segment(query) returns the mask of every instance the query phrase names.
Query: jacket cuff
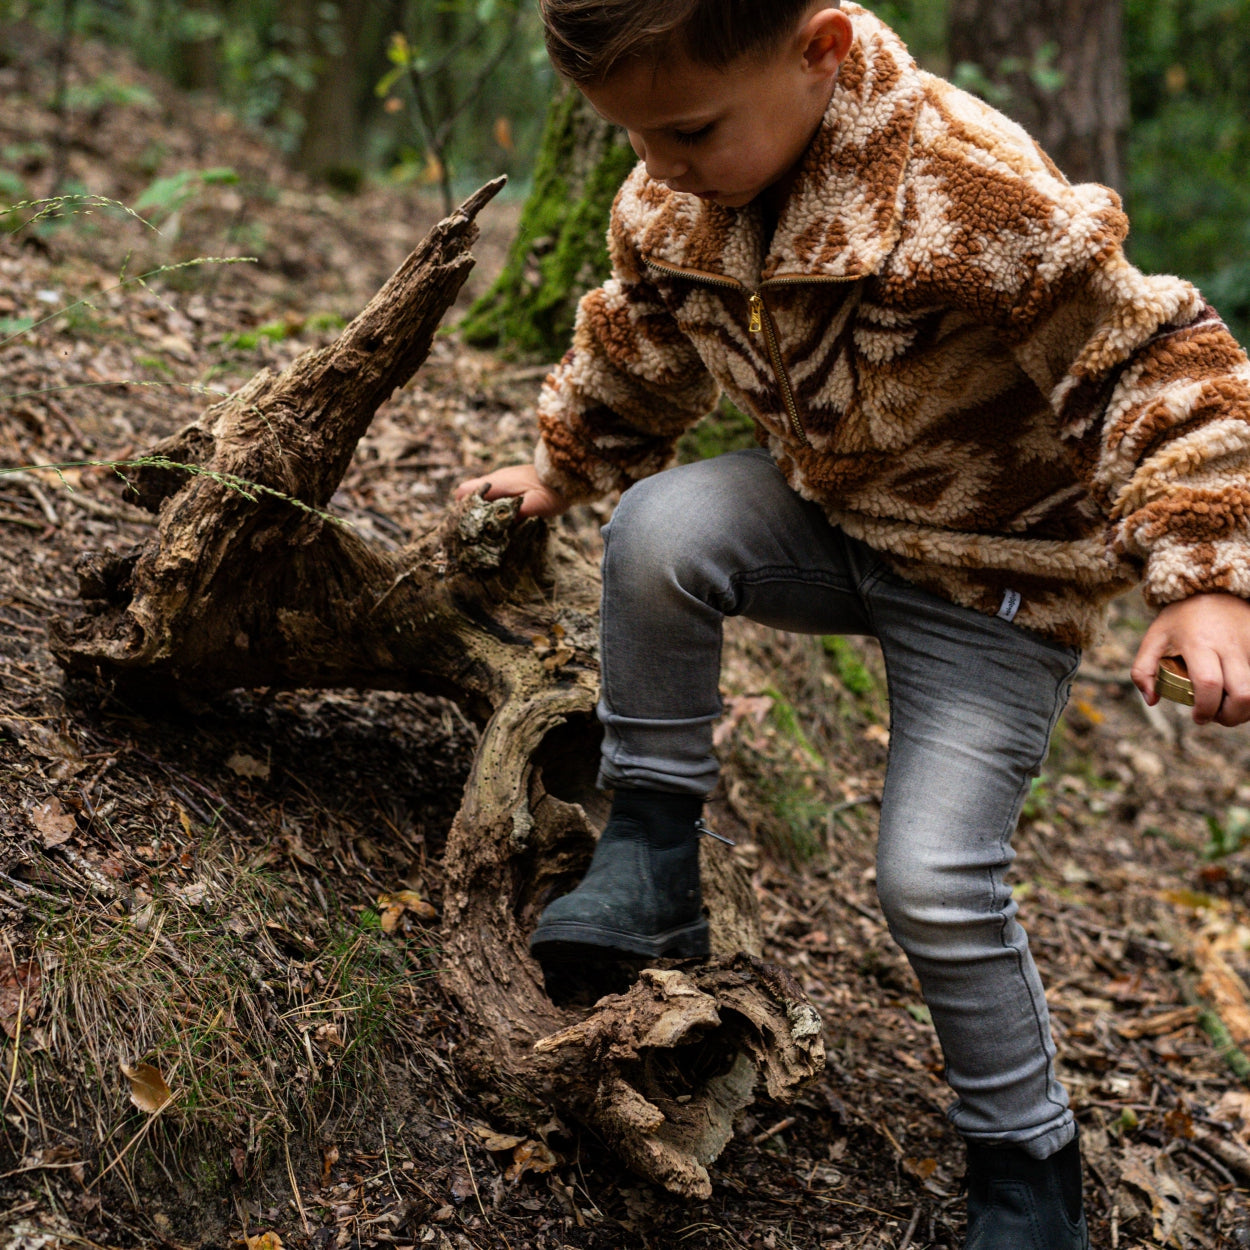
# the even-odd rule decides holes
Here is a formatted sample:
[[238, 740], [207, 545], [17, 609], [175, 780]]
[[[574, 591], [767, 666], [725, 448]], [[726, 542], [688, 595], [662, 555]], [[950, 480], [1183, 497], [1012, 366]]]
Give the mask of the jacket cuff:
[[1250, 601], [1250, 535], [1239, 534], [1225, 539], [1197, 542], [1163, 539], [1154, 546], [1146, 565], [1142, 581], [1143, 596], [1150, 607], [1157, 608], [1202, 593], [1227, 593]]
[[534, 463], [540, 481], [546, 486], [558, 492], [569, 505], [591, 502], [609, 493], [598, 488], [584, 478], [565, 471], [556, 464], [546, 443], [540, 439], [535, 448]]

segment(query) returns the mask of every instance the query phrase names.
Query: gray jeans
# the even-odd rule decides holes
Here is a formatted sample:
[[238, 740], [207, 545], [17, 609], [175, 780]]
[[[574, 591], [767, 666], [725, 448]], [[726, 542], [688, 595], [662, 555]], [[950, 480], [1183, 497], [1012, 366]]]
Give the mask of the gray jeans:
[[944, 1052], [947, 1078], [957, 1096], [949, 1116], [960, 1133], [987, 1144], [1014, 1144], [1044, 1158], [1070, 1141], [1076, 1131], [1066, 1093], [1055, 1077], [1047, 1004], [1005, 874], [1015, 855], [1009, 843], [1031, 779], [1038, 774], [1080, 654], [998, 619], [953, 605], [896, 577], [873, 551], [830, 524], [819, 509], [791, 491], [766, 451], [734, 453], [660, 473], [627, 490], [605, 532], [600, 716], [605, 728], [600, 784], [707, 794], [718, 778], [711, 731], [721, 712], [719, 676], [723, 616], [735, 615], [794, 632], [875, 635], [885, 655], [891, 710], [890, 752], [880, 815], [876, 887], [890, 930], [917, 974]]

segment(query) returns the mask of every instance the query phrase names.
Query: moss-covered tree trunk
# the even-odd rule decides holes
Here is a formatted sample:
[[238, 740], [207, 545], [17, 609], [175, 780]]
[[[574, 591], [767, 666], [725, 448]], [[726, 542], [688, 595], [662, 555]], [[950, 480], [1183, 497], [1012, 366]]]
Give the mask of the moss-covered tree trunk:
[[470, 342], [556, 360], [567, 347], [579, 297], [607, 275], [606, 231], [612, 198], [636, 159], [624, 133], [598, 116], [578, 90], [562, 85], [550, 106], [533, 183], [507, 263], [493, 287], [473, 306], [460, 330]]

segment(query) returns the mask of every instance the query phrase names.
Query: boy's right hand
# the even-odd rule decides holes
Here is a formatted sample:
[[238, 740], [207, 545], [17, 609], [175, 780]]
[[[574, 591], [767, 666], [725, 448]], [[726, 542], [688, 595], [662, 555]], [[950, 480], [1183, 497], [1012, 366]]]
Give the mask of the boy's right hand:
[[533, 464], [522, 464], [499, 469], [485, 475], [464, 481], [455, 489], [454, 496], [458, 501], [476, 493], [489, 500], [521, 496], [520, 516], [551, 518], [565, 511], [570, 506], [561, 494], [541, 481]]

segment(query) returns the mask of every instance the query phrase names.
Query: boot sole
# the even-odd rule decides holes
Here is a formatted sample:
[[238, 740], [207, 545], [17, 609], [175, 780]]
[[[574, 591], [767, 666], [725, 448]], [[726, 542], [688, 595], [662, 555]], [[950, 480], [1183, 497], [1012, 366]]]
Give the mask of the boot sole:
[[646, 958], [706, 958], [709, 953], [709, 928], [707, 920], [702, 918], [694, 922], [653, 936], [624, 932], [576, 921], [558, 921], [538, 926], [530, 940], [529, 951], [541, 963], [566, 963], [582, 959], [603, 960], [616, 956], [629, 959]]

